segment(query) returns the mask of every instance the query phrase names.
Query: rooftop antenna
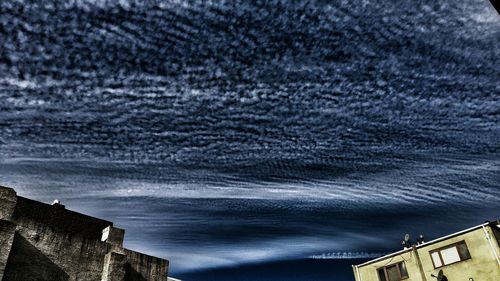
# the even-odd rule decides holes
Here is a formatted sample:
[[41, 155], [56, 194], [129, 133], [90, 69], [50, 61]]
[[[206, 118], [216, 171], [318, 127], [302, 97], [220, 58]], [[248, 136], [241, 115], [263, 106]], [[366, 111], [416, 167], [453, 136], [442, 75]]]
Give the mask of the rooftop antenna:
[[448, 281], [447, 277], [444, 275], [443, 270], [441, 270], [438, 272], [438, 276], [436, 276], [433, 274], [431, 274], [432, 277], [437, 278], [437, 281]]
[[53, 206], [65, 209], [65, 205], [61, 204], [61, 202], [57, 199], [53, 201], [52, 206]]
[[421, 233], [417, 239], [417, 245], [424, 244], [425, 242], [424, 235], [422, 234]]
[[411, 246], [410, 240], [410, 236], [409, 234], [405, 234], [404, 239], [402, 242], [402, 244], [404, 248], [404, 249], [412, 247]]

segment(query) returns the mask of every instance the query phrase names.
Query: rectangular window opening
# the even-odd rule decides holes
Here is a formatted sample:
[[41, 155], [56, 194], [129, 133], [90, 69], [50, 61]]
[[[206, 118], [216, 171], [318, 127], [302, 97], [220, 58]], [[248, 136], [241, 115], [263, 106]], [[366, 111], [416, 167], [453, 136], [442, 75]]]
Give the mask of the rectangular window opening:
[[440, 248], [436, 250], [430, 251], [431, 258], [435, 268], [437, 268], [451, 264], [457, 263], [471, 258], [468, 248], [464, 240], [456, 243]]
[[408, 274], [405, 263], [403, 262], [398, 264], [400, 273], [402, 278], [407, 278], [409, 277]]
[[402, 262], [390, 265], [377, 269], [378, 274], [379, 278], [379, 281], [398, 281], [409, 278], [405, 263], [403, 262]]
[[379, 279], [381, 281], [387, 281], [385, 276], [385, 272], [383, 268], [382, 269], [378, 269], [378, 273]]

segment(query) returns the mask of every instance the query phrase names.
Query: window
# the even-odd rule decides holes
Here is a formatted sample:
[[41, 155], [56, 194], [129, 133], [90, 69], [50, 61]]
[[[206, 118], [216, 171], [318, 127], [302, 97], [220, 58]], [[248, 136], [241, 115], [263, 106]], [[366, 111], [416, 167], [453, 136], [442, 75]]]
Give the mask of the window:
[[379, 279], [381, 281], [398, 281], [409, 278], [405, 263], [401, 262], [399, 263], [383, 267], [378, 269], [378, 273]]
[[500, 245], [500, 222], [497, 222], [497, 224], [491, 227], [493, 231], [495, 237], [499, 245]]
[[470, 259], [471, 257], [466, 244], [464, 240], [459, 242], [439, 249], [430, 252], [431, 257], [435, 268], [437, 268], [465, 260]]

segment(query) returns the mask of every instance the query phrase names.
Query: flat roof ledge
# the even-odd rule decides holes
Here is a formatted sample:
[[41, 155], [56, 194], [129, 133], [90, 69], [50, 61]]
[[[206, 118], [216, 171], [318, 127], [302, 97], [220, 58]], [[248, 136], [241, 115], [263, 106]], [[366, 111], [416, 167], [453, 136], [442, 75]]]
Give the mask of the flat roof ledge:
[[[467, 233], [485, 226], [492, 226], [499, 227], [498, 220], [494, 222], [485, 221], [487, 222], [476, 226], [460, 231], [435, 239], [418, 245], [414, 245], [415, 249], [420, 249], [445, 240], [462, 234]], [[413, 248], [408, 248], [374, 259], [358, 265], [353, 266], [357, 268], [369, 265], [373, 263], [405, 253], [413, 250]]]

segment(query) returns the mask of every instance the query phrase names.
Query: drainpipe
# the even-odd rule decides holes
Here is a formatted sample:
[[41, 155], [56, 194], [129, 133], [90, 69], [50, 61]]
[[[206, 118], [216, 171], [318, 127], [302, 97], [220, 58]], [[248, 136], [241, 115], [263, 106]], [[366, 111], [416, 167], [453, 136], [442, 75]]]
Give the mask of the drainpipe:
[[485, 236], [488, 241], [493, 254], [496, 260], [498, 265], [500, 266], [500, 259], [491, 240], [490, 236], [486, 229], [484, 225], [482, 227], [485, 234]]
[[420, 272], [422, 279], [422, 281], [427, 281], [423, 267], [417, 250], [415, 245], [412, 245], [413, 251], [414, 252], [418, 267], [419, 267]]

